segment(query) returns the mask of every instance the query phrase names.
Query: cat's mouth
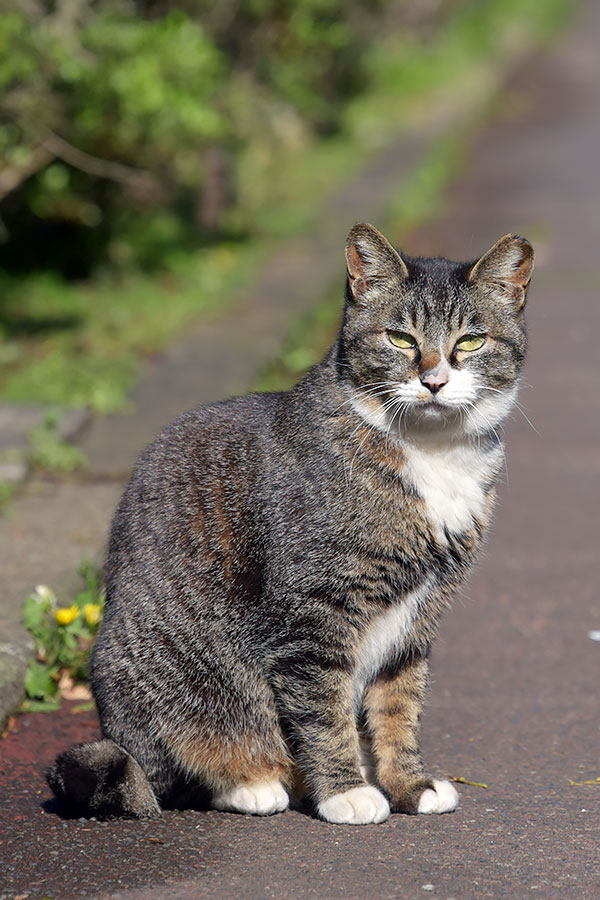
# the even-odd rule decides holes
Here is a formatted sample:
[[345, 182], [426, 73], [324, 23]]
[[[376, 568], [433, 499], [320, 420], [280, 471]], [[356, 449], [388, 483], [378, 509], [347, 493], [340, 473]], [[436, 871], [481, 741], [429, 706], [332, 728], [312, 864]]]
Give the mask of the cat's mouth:
[[443, 397], [437, 395], [433, 395], [417, 402], [416, 406], [419, 411], [426, 411], [436, 413], [446, 413], [456, 411], [456, 405]]
[[461, 420], [461, 409], [459, 405], [440, 396], [434, 395], [428, 398], [414, 400], [405, 412], [405, 421], [411, 422], [413, 427], [425, 426], [429, 425], [433, 427], [459, 424]]
[[462, 396], [454, 390], [452, 397], [441, 391], [424, 391], [419, 384], [420, 389], [396, 390], [392, 396], [402, 404], [406, 410], [418, 413], [445, 414], [455, 414], [466, 405], [471, 405], [475, 399], [472, 394]]

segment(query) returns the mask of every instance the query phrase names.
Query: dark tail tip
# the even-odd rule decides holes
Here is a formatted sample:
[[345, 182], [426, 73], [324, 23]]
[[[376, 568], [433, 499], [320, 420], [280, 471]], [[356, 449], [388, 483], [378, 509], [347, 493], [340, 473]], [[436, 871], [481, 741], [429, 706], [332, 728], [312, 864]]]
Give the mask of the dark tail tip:
[[139, 764], [125, 751], [108, 739], [76, 746], [60, 755], [46, 773], [46, 779], [62, 808], [68, 813], [83, 816], [94, 816], [98, 818], [127, 817], [146, 817], [160, 815], [160, 809], [149, 782]]

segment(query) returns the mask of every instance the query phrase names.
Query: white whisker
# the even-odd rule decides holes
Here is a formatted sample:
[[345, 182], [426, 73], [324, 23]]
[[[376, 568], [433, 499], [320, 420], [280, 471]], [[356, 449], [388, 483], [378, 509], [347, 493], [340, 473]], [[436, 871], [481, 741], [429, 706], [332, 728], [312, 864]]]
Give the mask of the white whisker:
[[[503, 466], [506, 478], [507, 487], [509, 487], [509, 477], [507, 461], [503, 440], [496, 429], [482, 411], [476, 407], [475, 403], [471, 402], [468, 405], [477, 410], [477, 412], [486, 423], [488, 427], [494, 435], [496, 439], [503, 458]], [[465, 407], [465, 410], [470, 416], [476, 428], [476, 422]]]
[[[521, 414], [532, 429], [539, 437], [543, 437], [542, 435], [534, 425], [529, 418], [525, 412], [521, 404], [515, 399], [513, 401], [515, 407]], [[494, 388], [486, 386], [482, 386], [479, 390], [490, 391], [495, 392], [503, 395], [504, 391]], [[530, 387], [530, 385], [526, 385]]]

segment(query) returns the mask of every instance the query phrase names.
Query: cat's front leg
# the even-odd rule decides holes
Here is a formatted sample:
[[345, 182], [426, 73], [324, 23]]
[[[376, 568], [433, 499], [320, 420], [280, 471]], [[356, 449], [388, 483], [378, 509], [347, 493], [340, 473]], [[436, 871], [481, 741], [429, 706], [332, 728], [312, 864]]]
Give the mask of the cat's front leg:
[[359, 745], [353, 705], [352, 682], [347, 672], [336, 667], [326, 668], [320, 666], [315, 672], [311, 666], [295, 677], [292, 684], [288, 678], [278, 691], [283, 717], [288, 724], [289, 738], [293, 748], [293, 755], [320, 817], [329, 822], [339, 824], [368, 824], [381, 822], [388, 818], [390, 809], [387, 799], [377, 787], [367, 784], [361, 774], [359, 763]]
[[394, 671], [384, 671], [366, 689], [364, 699], [365, 719], [375, 761], [377, 782], [389, 797], [392, 810], [411, 814], [420, 813], [424, 814], [450, 812], [457, 807], [459, 799], [455, 788], [449, 781], [437, 779], [425, 774], [419, 748], [419, 724], [428, 682], [428, 664], [425, 658], [417, 656], [406, 661]]

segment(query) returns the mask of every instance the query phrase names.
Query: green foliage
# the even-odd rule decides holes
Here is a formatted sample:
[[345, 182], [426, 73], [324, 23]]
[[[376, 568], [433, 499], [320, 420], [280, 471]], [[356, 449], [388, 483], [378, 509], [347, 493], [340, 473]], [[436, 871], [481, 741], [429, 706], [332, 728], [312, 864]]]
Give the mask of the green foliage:
[[0, 334], [4, 330], [4, 341], [0, 345], [0, 398], [5, 402], [27, 403], [33, 401], [50, 405], [80, 407], [86, 405], [101, 413], [125, 409], [125, 397], [138, 376], [144, 360], [163, 348], [195, 315], [223, 310], [233, 302], [236, 286], [251, 278], [262, 256], [259, 244], [236, 244], [223, 242], [180, 259], [174, 259], [168, 269], [152, 277], [136, 272], [116, 276], [107, 274], [92, 281], [66, 286], [56, 276], [38, 275], [21, 282], [16, 277], [0, 276], [0, 293], [5, 299], [4, 309], [0, 308]]
[[84, 586], [69, 607], [59, 607], [54, 593], [48, 586], [40, 585], [26, 598], [24, 609], [25, 626], [32, 635], [36, 646], [36, 657], [30, 662], [26, 675], [25, 685], [27, 697], [23, 708], [33, 710], [58, 708], [62, 695], [69, 696], [75, 684], [83, 682], [88, 678], [89, 651], [102, 620], [105, 600], [103, 586], [97, 569], [90, 562], [84, 562], [79, 570]]
[[236, 225], [250, 226], [235, 188], [235, 172], [250, 143], [256, 141], [275, 163], [278, 149], [289, 141], [291, 132], [335, 129], [340, 121], [341, 98], [358, 87], [367, 25], [385, 3], [332, 0], [234, 0], [220, 8], [204, 0], [195, 3], [104, 0], [47, 4], [7, 0], [0, 24], [0, 150], [7, 168], [0, 192], [6, 229], [4, 253], [0, 247], [0, 261], [12, 268], [57, 269], [72, 277], [86, 276], [98, 262], [157, 265], [172, 246], [195, 242], [222, 227], [228, 214], [237, 210]]
[[[74, 277], [87, 276], [98, 264], [160, 266], [174, 247], [191, 246], [224, 229], [255, 232], [273, 179], [277, 185], [283, 156], [306, 149], [315, 133], [331, 135], [347, 126], [346, 101], [351, 95], [363, 93], [375, 82], [389, 86], [387, 115], [379, 116], [381, 124], [404, 122], [401, 106], [446, 81], [451, 84], [458, 70], [472, 71], [474, 61], [501, 55], [507, 38], [519, 42], [527, 32], [547, 33], [556, 28], [568, 5], [565, 0], [491, 0], [483, 5], [461, 0], [424, 6], [416, 0], [230, 0], [217, 4], [209, 0], [59, 0], [51, 4], [5, 0], [0, 18], [0, 155], [4, 163], [0, 187], [4, 233], [0, 259], [9, 269], [53, 269]], [[384, 127], [366, 118], [356, 123], [363, 136]], [[354, 115], [363, 116], [365, 109], [358, 104]]]

